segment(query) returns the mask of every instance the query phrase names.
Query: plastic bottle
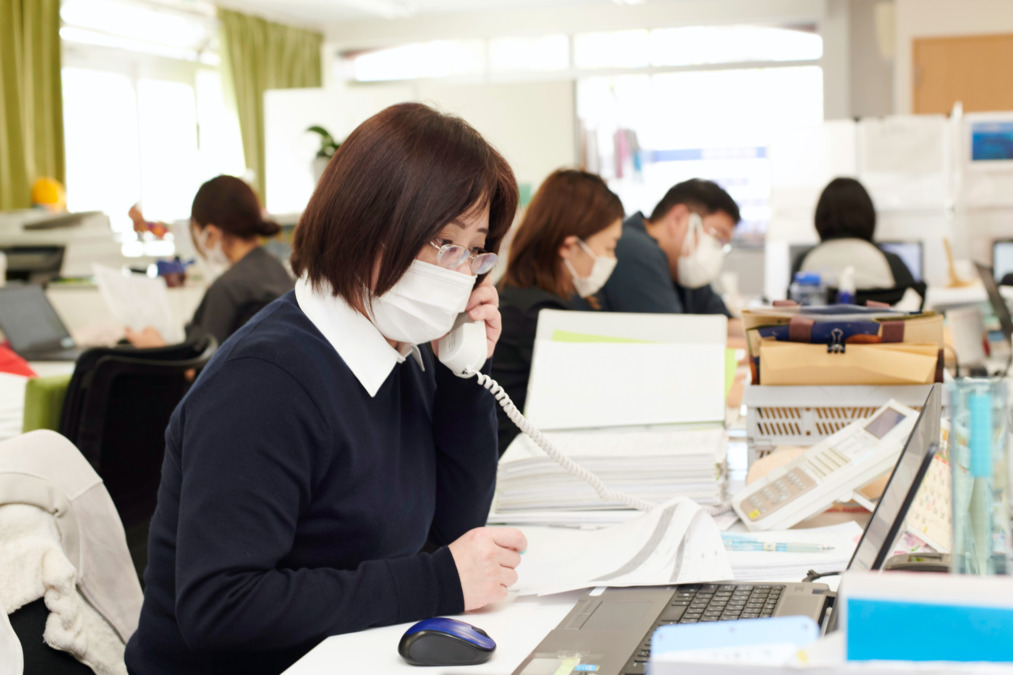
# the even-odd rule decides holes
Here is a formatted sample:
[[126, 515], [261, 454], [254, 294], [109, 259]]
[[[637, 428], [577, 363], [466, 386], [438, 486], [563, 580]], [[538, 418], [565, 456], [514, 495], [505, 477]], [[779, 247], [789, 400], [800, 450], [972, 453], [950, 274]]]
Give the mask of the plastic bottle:
[[855, 274], [855, 268], [849, 265], [845, 267], [840, 276], [838, 286], [836, 301], [837, 304], [854, 304], [856, 291], [854, 278]]
[[822, 284], [820, 274], [812, 272], [797, 272], [790, 287], [790, 295], [792, 300], [803, 306], [821, 306], [826, 304], [826, 297], [825, 290]]

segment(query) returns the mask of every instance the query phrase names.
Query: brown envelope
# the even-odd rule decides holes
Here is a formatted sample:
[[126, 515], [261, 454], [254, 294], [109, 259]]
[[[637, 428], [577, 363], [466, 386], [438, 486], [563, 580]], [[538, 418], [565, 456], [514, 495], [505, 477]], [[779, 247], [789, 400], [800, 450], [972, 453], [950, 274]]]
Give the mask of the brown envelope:
[[826, 345], [815, 345], [767, 340], [759, 344], [760, 383], [764, 385], [890, 385], [929, 384], [935, 381], [939, 350], [938, 343], [888, 343], [864, 345], [848, 344], [844, 353], [828, 353]]

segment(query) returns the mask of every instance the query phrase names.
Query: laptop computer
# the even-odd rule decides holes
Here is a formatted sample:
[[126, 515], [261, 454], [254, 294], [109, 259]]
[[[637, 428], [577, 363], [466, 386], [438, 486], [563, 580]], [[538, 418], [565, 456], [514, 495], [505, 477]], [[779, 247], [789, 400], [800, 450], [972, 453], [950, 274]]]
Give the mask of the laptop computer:
[[74, 361], [84, 349], [76, 346], [71, 336], [50, 302], [41, 286], [33, 285], [0, 286], [0, 327], [13, 350], [26, 360], [47, 361]]
[[[588, 670], [603, 675], [643, 675], [649, 655], [652, 633], [661, 625], [775, 616], [805, 615], [821, 623], [832, 607], [833, 595], [826, 584], [797, 583], [722, 582], [718, 583], [647, 587], [595, 589], [589, 592], [514, 671], [512, 675], [535, 675], [558, 672], [554, 667], [575, 658]], [[941, 384], [932, 387], [913, 429], [848, 565], [849, 570], [880, 569], [889, 556], [938, 446], [940, 437]]]
[[980, 278], [988, 296], [990, 305], [993, 313], [999, 321], [1001, 331], [1006, 345], [1011, 348], [1011, 353], [1005, 364], [988, 364], [992, 367], [986, 367], [986, 371], [996, 371], [992, 373], [987, 372], [983, 374], [994, 374], [1005, 376], [1010, 367], [1010, 361], [1013, 357], [1013, 321], [1007, 304], [1000, 292], [991, 267], [980, 263], [975, 263]]

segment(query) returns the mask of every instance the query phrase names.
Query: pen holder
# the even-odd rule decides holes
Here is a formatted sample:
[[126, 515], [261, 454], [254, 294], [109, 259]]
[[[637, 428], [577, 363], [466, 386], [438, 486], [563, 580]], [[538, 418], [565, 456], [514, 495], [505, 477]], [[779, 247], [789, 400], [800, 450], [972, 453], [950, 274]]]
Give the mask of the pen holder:
[[1011, 573], [1010, 483], [1010, 433], [1009, 384], [1004, 379], [964, 378], [955, 380], [951, 385], [950, 398], [952, 419], [950, 453], [952, 476], [953, 544], [952, 561], [954, 573], [986, 575]]

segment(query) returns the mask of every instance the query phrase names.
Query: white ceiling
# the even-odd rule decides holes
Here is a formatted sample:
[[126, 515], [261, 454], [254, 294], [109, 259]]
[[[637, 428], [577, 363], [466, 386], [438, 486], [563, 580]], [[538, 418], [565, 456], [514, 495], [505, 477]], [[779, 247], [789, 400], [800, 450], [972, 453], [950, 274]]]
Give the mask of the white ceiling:
[[597, 6], [614, 4], [614, 0], [225, 0], [219, 4], [235, 9], [261, 15], [272, 20], [287, 20], [305, 25], [315, 25], [328, 22], [369, 18], [398, 17], [453, 13], [460, 13], [571, 6]]

